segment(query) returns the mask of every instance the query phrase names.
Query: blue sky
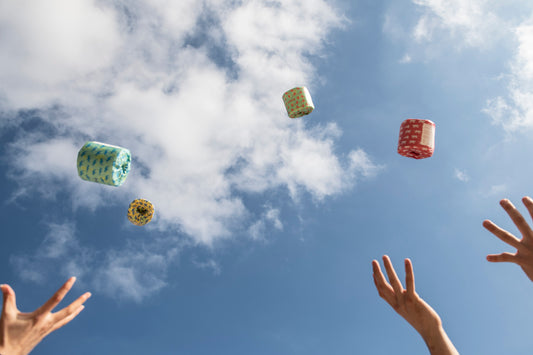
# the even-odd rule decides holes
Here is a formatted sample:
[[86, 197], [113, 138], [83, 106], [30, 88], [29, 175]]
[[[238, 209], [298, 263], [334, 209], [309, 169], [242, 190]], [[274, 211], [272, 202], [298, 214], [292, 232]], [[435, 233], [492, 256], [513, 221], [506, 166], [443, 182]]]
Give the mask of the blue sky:
[[[403, 257], [413, 260], [418, 293], [437, 310], [452, 341], [463, 354], [531, 354], [532, 285], [516, 265], [488, 264], [485, 254], [512, 251], [480, 226], [486, 217], [517, 233], [497, 201], [508, 197], [525, 213], [519, 198], [531, 194], [533, 105], [533, 5], [525, 1], [458, 0], [369, 1], [163, 1], [0, 1], [0, 168], [3, 236], [0, 251], [0, 282], [13, 285], [20, 310], [31, 311], [44, 302], [70, 275], [79, 277], [65, 304], [87, 290], [94, 294], [78, 318], [43, 341], [34, 354], [426, 354], [424, 342], [377, 294], [371, 278], [371, 260], [388, 253], [400, 274]], [[120, 189], [79, 180], [75, 169], [76, 153], [88, 139], [129, 148], [133, 157], [131, 174]], [[422, 160], [407, 159], [395, 153], [399, 127], [404, 118], [428, 118], [437, 124], [435, 156]], [[316, 109], [309, 117], [288, 119], [281, 98], [284, 91], [301, 84], [309, 87]], [[157, 217], [143, 229], [130, 224], [126, 217], [128, 203], [139, 197], [154, 202]]]

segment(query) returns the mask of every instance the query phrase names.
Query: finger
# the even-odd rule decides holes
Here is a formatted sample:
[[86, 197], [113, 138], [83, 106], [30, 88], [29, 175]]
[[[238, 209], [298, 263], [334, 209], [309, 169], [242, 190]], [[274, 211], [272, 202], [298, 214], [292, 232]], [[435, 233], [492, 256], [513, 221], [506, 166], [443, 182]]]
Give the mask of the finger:
[[523, 236], [525, 237], [532, 238], [533, 232], [528, 224], [525, 219], [512, 203], [506, 199], [500, 200], [500, 204], [511, 218]]
[[58, 322], [62, 319], [67, 318], [72, 314], [76, 312], [79, 308], [79, 307], [83, 305], [87, 299], [91, 297], [91, 293], [87, 292], [81, 296], [73, 302], [68, 306], [57, 312], [53, 315], [56, 322]]
[[532, 199], [528, 196], [527, 196], [523, 198], [522, 201], [528, 210], [529, 213], [532, 219], [533, 219], [533, 199]]
[[3, 296], [3, 312], [17, 312], [18, 310], [16, 306], [16, 296], [14, 291], [9, 285], [5, 284], [1, 285], [0, 284], [0, 288], [2, 292]]
[[387, 255], [383, 255], [383, 259], [385, 267], [389, 280], [390, 283], [393, 289], [397, 296], [401, 295], [403, 291], [403, 287], [393, 267], [389, 257]]
[[405, 263], [406, 283], [406, 287], [407, 293], [412, 295], [415, 294], [415, 286], [414, 273], [412, 263], [410, 259], [405, 259]]
[[52, 332], [62, 327], [74, 319], [85, 307], [86, 306], [81, 305], [70, 314], [62, 319], [58, 320], [53, 326], [50, 332]]
[[496, 236], [501, 240], [506, 243], [518, 249], [520, 247], [521, 243], [519, 239], [514, 236], [514, 235], [503, 229], [498, 226], [491, 221], [490, 220], [486, 220], [484, 221], [483, 222], [483, 226], [489, 231]]
[[379, 263], [375, 260], [372, 261], [373, 271], [373, 276], [375, 281], [378, 288], [383, 286], [385, 285], [390, 286], [384, 276], [380, 268]]
[[490, 262], [509, 262], [518, 264], [518, 260], [515, 254], [507, 253], [503, 253], [499, 254], [493, 254], [487, 255], [487, 260]]
[[391, 285], [387, 281], [385, 277], [380, 268], [379, 264], [375, 259], [372, 263], [373, 267], [373, 276], [374, 282], [378, 291], [379, 295], [384, 299], [390, 304], [395, 303], [394, 291]]
[[70, 277], [67, 281], [63, 286], [62, 285], [51, 298], [37, 310], [34, 312], [37, 314], [42, 314], [50, 312], [62, 301], [65, 296], [70, 290], [77, 278], [74, 277]]

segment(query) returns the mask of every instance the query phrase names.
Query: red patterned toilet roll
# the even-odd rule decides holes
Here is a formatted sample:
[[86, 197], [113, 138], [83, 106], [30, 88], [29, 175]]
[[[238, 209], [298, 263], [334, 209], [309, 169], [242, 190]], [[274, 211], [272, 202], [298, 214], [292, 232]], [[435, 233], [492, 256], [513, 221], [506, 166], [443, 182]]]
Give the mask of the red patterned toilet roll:
[[398, 145], [398, 153], [403, 156], [417, 159], [421, 159], [431, 157], [434, 151], [435, 123], [429, 120], [415, 119], [408, 119], [401, 123]]

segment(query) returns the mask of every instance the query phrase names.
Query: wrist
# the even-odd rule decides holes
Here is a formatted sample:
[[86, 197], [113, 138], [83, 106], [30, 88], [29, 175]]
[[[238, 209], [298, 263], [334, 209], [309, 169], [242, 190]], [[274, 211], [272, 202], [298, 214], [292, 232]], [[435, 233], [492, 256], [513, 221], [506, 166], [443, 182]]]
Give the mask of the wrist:
[[0, 355], [20, 355], [29, 354], [29, 352], [26, 352], [21, 349], [18, 349], [12, 348], [8, 346], [0, 346]]
[[426, 342], [431, 340], [437, 338], [441, 337], [444, 332], [445, 334], [444, 329], [442, 323], [439, 318], [433, 322], [427, 322], [430, 324], [426, 324], [425, 327], [421, 328], [422, 329], [417, 329], [418, 332], [421, 336]]
[[442, 337], [446, 335], [445, 331], [441, 323], [432, 327], [419, 332], [423, 339], [426, 343], [432, 343], [436, 341], [437, 340], [442, 339]]
[[433, 355], [459, 355], [453, 344], [446, 333], [441, 323], [436, 327], [431, 329], [424, 333], [425, 334], [420, 333], [424, 340], [429, 351]]

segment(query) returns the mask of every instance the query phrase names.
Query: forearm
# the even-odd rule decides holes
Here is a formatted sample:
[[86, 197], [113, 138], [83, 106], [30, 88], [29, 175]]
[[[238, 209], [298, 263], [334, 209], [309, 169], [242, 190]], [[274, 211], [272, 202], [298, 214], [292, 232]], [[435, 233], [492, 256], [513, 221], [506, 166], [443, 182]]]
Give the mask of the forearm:
[[442, 326], [441, 326], [436, 329], [423, 335], [421, 334], [426, 344], [431, 355], [459, 355], [459, 353], [447, 335]]

